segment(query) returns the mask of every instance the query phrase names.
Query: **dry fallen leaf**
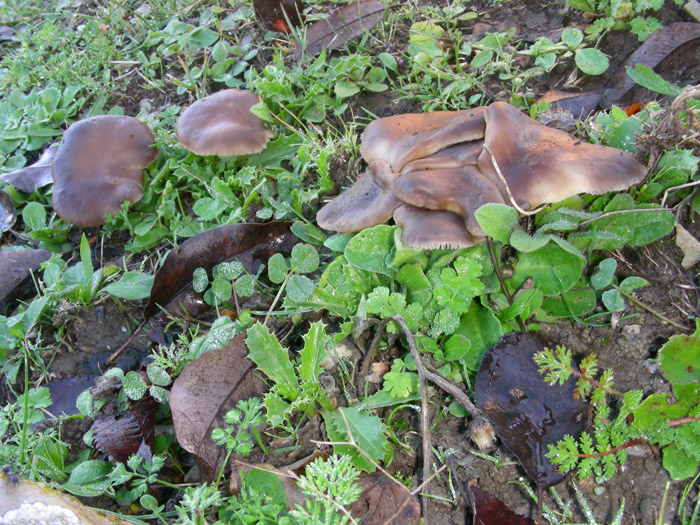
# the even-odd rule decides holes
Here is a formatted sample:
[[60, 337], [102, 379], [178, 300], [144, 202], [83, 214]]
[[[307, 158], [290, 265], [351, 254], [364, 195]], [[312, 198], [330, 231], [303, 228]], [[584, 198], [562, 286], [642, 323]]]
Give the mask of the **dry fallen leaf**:
[[296, 242], [296, 237], [290, 232], [291, 222], [272, 222], [263, 224], [241, 224], [227, 225], [203, 232], [187, 240], [169, 253], [164, 263], [155, 276], [149, 300], [143, 312], [147, 319], [159, 312], [159, 305], [172, 312], [179, 312], [182, 307], [192, 316], [196, 316], [208, 308], [201, 296], [192, 287], [192, 275], [195, 269], [201, 267], [208, 271], [219, 263], [236, 259], [241, 262], [248, 272], [253, 273], [275, 253], [288, 253]]
[[0, 180], [5, 182], [26, 193], [33, 193], [37, 189], [53, 183], [53, 179], [51, 171], [51, 167], [58, 148], [58, 144], [53, 144], [47, 148], [36, 162], [29, 166], [26, 166], [17, 170], [0, 175]]
[[676, 244], [682, 251], [684, 256], [681, 265], [684, 269], [688, 269], [699, 262], [700, 262], [700, 242], [681, 225], [677, 223], [676, 228]]
[[350, 510], [352, 516], [358, 519], [365, 525], [409, 525], [421, 523], [421, 511], [417, 496], [411, 494], [409, 489], [401, 483], [380, 471], [369, 474], [364, 474], [359, 478], [359, 483], [363, 490], [359, 498], [351, 505]]
[[261, 395], [264, 390], [264, 383], [253, 374], [255, 366], [247, 357], [248, 350], [245, 344], [245, 333], [235, 337], [223, 348], [207, 352], [187, 365], [173, 385], [170, 394], [170, 405], [176, 437], [181, 447], [195, 456], [203, 479], [211, 479], [219, 469], [224, 455], [224, 448], [216, 445], [210, 438], [213, 429], [224, 427], [223, 417], [227, 411], [233, 408], [239, 400]]
[[532, 356], [549, 345], [533, 332], [506, 334], [486, 352], [475, 381], [475, 399], [477, 405], [494, 425], [499, 437], [521, 462], [528, 475], [544, 488], [560, 481], [563, 477], [545, 456], [549, 444], [554, 444], [568, 434], [577, 437], [584, 429], [588, 404], [573, 397], [577, 378], [572, 376], [563, 384], [550, 385], [545, 383]]
[[534, 523], [530, 518], [517, 514], [509, 509], [503, 502], [494, 496], [480, 489], [474, 485], [470, 484], [469, 488], [472, 501], [472, 505], [474, 516], [473, 525], [534, 525]]
[[379, 0], [356, 0], [332, 13], [327, 18], [317, 21], [306, 29], [306, 46], [304, 50], [299, 46], [295, 53], [295, 57], [299, 58], [303, 52], [310, 56], [318, 55], [324, 49], [329, 51], [338, 48], [357, 36], [371, 29], [384, 17], [384, 4]]
[[[35, 292], [33, 284], [31, 281], [31, 273], [37, 271], [41, 263], [49, 259], [51, 255], [47, 250], [39, 249], [32, 249], [28, 250], [11, 250], [0, 252], [0, 314], [4, 314], [13, 303], [17, 299], [27, 296]], [[24, 284], [28, 285], [29, 293], [25, 294]]]

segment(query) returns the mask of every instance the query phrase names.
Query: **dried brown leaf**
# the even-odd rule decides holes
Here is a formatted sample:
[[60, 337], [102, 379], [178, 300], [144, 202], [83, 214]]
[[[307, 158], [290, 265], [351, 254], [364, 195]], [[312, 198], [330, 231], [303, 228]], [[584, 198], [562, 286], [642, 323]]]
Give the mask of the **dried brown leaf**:
[[364, 474], [359, 478], [359, 483], [363, 490], [359, 498], [351, 505], [350, 510], [353, 517], [359, 519], [366, 525], [409, 525], [421, 523], [421, 512], [418, 498], [410, 492], [406, 486], [380, 471], [369, 474]]
[[24, 167], [17, 170], [0, 175], [0, 180], [5, 182], [26, 193], [33, 193], [37, 189], [45, 186], [53, 182], [51, 167], [58, 148], [58, 144], [54, 144], [47, 148], [36, 162], [29, 166]]
[[196, 316], [208, 308], [201, 295], [192, 289], [192, 275], [195, 269], [201, 267], [208, 271], [219, 263], [234, 260], [240, 261], [248, 272], [252, 273], [271, 256], [276, 253], [288, 253], [297, 240], [290, 230], [291, 222], [273, 222], [262, 224], [241, 224], [227, 225], [201, 233], [187, 240], [169, 253], [163, 265], [156, 274], [150, 296], [144, 312], [147, 319], [159, 312], [159, 305], [174, 313], [179, 313], [183, 307], [190, 315]]
[[517, 514], [509, 509], [501, 500], [475, 486], [470, 484], [469, 488], [471, 497], [474, 516], [473, 525], [534, 525], [534, 523], [530, 518]]
[[295, 55], [298, 59], [304, 51], [309, 56], [319, 55], [323, 49], [332, 50], [338, 48], [357, 36], [371, 29], [384, 17], [384, 4], [379, 0], [357, 0], [333, 12], [327, 18], [317, 21], [306, 29], [306, 49], [297, 48]]
[[181, 447], [194, 455], [197, 460], [202, 478], [210, 480], [218, 470], [223, 460], [224, 448], [216, 445], [210, 438], [213, 429], [223, 427], [223, 417], [227, 411], [233, 408], [239, 400], [261, 395], [264, 390], [264, 383], [253, 374], [255, 366], [246, 356], [248, 352], [245, 342], [245, 334], [239, 334], [228, 343], [224, 348], [207, 352], [187, 365], [173, 385], [170, 394], [170, 405], [176, 437]]
[[[47, 250], [39, 249], [29, 250], [11, 250], [0, 252], [0, 314], [4, 314], [15, 300], [25, 297], [34, 292], [34, 287], [31, 281], [31, 273], [37, 271], [41, 263], [49, 259], [51, 255]], [[25, 289], [25, 283], [29, 289]]]
[[576, 380], [573, 376], [562, 385], [545, 383], [532, 356], [548, 346], [537, 334], [529, 333], [508, 333], [486, 352], [475, 381], [475, 399], [477, 405], [494, 425], [501, 440], [519, 459], [528, 475], [543, 487], [547, 487], [563, 479], [563, 475], [557, 471], [545, 456], [549, 444], [554, 444], [567, 434], [577, 437], [584, 429], [588, 404], [574, 398]]

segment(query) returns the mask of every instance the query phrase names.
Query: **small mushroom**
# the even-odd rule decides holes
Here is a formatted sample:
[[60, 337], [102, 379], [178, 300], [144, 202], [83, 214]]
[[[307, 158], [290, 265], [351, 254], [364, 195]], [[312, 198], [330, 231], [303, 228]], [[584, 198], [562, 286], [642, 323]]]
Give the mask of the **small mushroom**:
[[497, 186], [482, 174], [476, 166], [467, 165], [460, 168], [454, 168], [435, 170], [424, 170], [407, 173], [395, 181], [392, 187], [394, 196], [403, 202], [421, 208], [450, 211], [463, 217], [468, 231], [474, 236], [483, 236], [483, 232], [474, 217], [474, 213], [481, 205], [492, 202], [499, 203], [505, 203]]
[[461, 216], [449, 211], [434, 211], [405, 204], [396, 209], [393, 216], [396, 224], [402, 228], [401, 242], [406, 245], [422, 249], [454, 249], [470, 247], [482, 241], [483, 237], [474, 236], [467, 231], [464, 220]]
[[394, 172], [400, 173], [408, 162], [426, 157], [455, 144], [477, 140], [484, 137], [485, 128], [484, 113], [486, 108], [480, 107], [475, 109], [453, 112], [442, 111], [438, 112], [397, 115], [376, 120], [369, 124], [362, 135], [361, 155], [368, 163], [378, 159], [387, 161]]
[[[579, 193], [598, 194], [621, 190], [641, 181], [646, 176], [646, 169], [630, 154], [614, 148], [582, 142], [566, 133], [543, 125], [526, 116], [510, 104], [503, 102], [493, 102], [485, 112], [486, 128], [484, 143], [491, 151], [513, 197], [522, 208], [531, 210], [544, 203], [557, 202]], [[484, 150], [479, 156], [478, 163], [479, 170], [501, 188], [507, 203], [512, 205], [488, 152]]]
[[261, 119], [250, 112], [251, 108], [260, 102], [260, 98], [256, 93], [235, 89], [228, 89], [220, 91], [196, 101], [183, 112], [176, 124], [176, 135], [181, 145], [186, 149], [198, 155], [213, 155], [226, 156], [255, 154], [263, 150], [269, 140], [274, 134]]
[[349, 188], [324, 206], [317, 214], [317, 222], [320, 227], [325, 229], [348, 233], [357, 231], [386, 222], [401, 203], [394, 196], [391, 191], [391, 186], [398, 176], [393, 172], [385, 161], [378, 159], [370, 163], [366, 172]]
[[118, 213], [121, 205], [125, 200], [134, 203], [142, 197], [143, 170], [158, 156], [158, 151], [154, 146], [154, 135], [148, 127], [132, 116], [102, 115], [81, 120], [70, 126], [64, 134], [52, 166], [54, 185], [52, 204], [55, 211], [66, 222], [79, 226], [89, 227], [104, 224], [106, 212], [113, 215]]

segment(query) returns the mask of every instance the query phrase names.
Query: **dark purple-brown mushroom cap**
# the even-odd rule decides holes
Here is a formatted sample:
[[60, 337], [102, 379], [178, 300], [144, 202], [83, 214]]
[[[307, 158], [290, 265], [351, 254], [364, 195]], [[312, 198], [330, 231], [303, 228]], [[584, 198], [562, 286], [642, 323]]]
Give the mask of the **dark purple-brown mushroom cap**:
[[189, 151], [202, 156], [209, 155], [228, 156], [253, 154], [262, 151], [274, 133], [266, 127], [264, 121], [250, 112], [251, 108], [260, 102], [259, 96], [251, 92], [235, 89], [228, 89], [214, 93], [195, 102], [184, 111], [176, 123], [176, 135], [181, 145]]
[[88, 227], [104, 224], [106, 213], [116, 215], [124, 201], [134, 203], [142, 197], [143, 170], [158, 156], [158, 151], [154, 146], [154, 135], [148, 127], [133, 117], [112, 115], [102, 115], [81, 120], [70, 126], [64, 134], [52, 166], [54, 185], [52, 200], [53, 208], [62, 219], [74, 225]]
[[357, 231], [383, 223], [390, 219], [395, 209], [401, 204], [392, 194], [391, 186], [398, 176], [392, 171], [387, 163], [382, 160], [375, 160], [369, 164], [367, 172], [363, 175], [349, 188], [324, 206], [317, 214], [317, 224], [324, 229], [348, 233]]
[[427, 249], [454, 249], [470, 247], [482, 241], [483, 237], [475, 236], [469, 233], [465, 226], [465, 222], [462, 216], [449, 211], [435, 211], [404, 204], [395, 210], [393, 217], [397, 225], [402, 228], [401, 240], [403, 244], [416, 248]]
[[[543, 125], [530, 118], [508, 103], [494, 101], [485, 112], [486, 128], [484, 143], [490, 148], [514, 198], [525, 209], [533, 209], [544, 203], [557, 202], [579, 193], [599, 194], [624, 189], [644, 179], [647, 170], [630, 154], [614, 148], [582, 142], [566, 133]], [[504, 190], [488, 152], [482, 151], [478, 161], [479, 170]], [[505, 191], [504, 199], [510, 204]]]

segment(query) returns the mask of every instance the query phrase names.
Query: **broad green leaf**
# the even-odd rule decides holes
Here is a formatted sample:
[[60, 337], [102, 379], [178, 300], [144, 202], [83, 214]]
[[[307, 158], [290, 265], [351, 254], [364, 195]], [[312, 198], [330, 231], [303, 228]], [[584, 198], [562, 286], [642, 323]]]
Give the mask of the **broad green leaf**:
[[123, 385], [124, 390], [128, 398], [134, 400], [139, 400], [144, 396], [148, 388], [147, 384], [140, 374], [135, 371], [130, 371], [124, 376]]
[[295, 221], [290, 229], [294, 235], [304, 242], [312, 244], [322, 244], [326, 239], [326, 235], [317, 227], [310, 223]]
[[595, 290], [601, 290], [609, 286], [613, 279], [617, 264], [616, 260], [613, 258], [607, 258], [600, 262], [596, 271], [591, 277], [591, 284]]
[[666, 378], [673, 383], [689, 383], [695, 381], [700, 381], [700, 339], [689, 335], [674, 335], [665, 343], [660, 352], [660, 357], [661, 361], [660, 368]]
[[33, 230], [45, 228], [46, 224], [46, 212], [44, 206], [37, 202], [28, 202], [22, 211], [22, 217], [27, 227]]
[[390, 276], [393, 276], [394, 272], [387, 264], [387, 258], [391, 254], [394, 247], [393, 241], [395, 226], [379, 225], [374, 227], [363, 230], [350, 240], [345, 249], [344, 255], [348, 262], [361, 269]]
[[515, 229], [511, 235], [509, 240], [512, 247], [520, 252], [527, 253], [535, 251], [548, 244], [551, 238], [549, 235], [535, 234], [535, 236], [531, 236], [519, 229]]
[[602, 297], [602, 301], [606, 308], [611, 312], [620, 312], [626, 309], [627, 305], [624, 298], [618, 290], [613, 289], [603, 292]]
[[517, 262], [512, 280], [514, 287], [518, 288], [528, 277], [532, 278], [535, 286], [546, 296], [558, 295], [571, 289], [580, 277], [584, 264], [584, 260], [556, 245], [549, 245], [530, 253], [523, 253]]
[[620, 284], [620, 289], [628, 293], [645, 286], [649, 286], [650, 283], [646, 280], [640, 277], [635, 276], [631, 276], [624, 279]]
[[572, 317], [572, 316], [579, 317], [594, 310], [597, 302], [595, 291], [589, 288], [574, 288], [559, 296], [551, 297], [545, 297], [542, 304], [542, 308], [545, 312], [553, 317], [559, 318]]
[[276, 284], [279, 284], [283, 282], [287, 275], [288, 269], [287, 263], [282, 254], [277, 253], [268, 259], [268, 276], [271, 281]]
[[582, 32], [577, 28], [567, 28], [562, 31], [560, 39], [566, 45], [572, 50], [574, 49], [582, 43], [584, 36]]
[[128, 271], [124, 273], [119, 281], [106, 285], [103, 289], [105, 292], [112, 296], [128, 300], [141, 300], [149, 297], [154, 279], [154, 276], [136, 271]]
[[575, 54], [575, 62], [578, 68], [584, 73], [590, 75], [599, 75], [604, 73], [609, 67], [609, 60], [601, 51], [595, 48], [584, 48], [576, 50]]
[[68, 482], [77, 485], [89, 485], [106, 478], [112, 470], [112, 466], [108, 461], [92, 460], [87, 460], [77, 465], [72, 471]]
[[[385, 434], [386, 427], [378, 417], [360, 411], [355, 408], [342, 407], [330, 412], [324, 412], [323, 415], [328, 435], [331, 441], [338, 442], [347, 442], [351, 437], [360, 449], [376, 462], [386, 461], [392, 456], [392, 450]], [[334, 445], [335, 453], [350, 455], [356, 467], [367, 472], [373, 472], [376, 467], [354, 447], [347, 445]]]
[[680, 480], [690, 478], [696, 474], [698, 467], [698, 459], [690, 456], [679, 447], [675, 445], [669, 445], [662, 450], [662, 465], [666, 469], [673, 480]]
[[286, 349], [282, 347], [276, 337], [268, 331], [265, 326], [258, 322], [249, 328], [246, 343], [250, 352], [249, 356], [262, 371], [276, 383], [283, 385], [294, 391], [298, 391], [298, 381], [292, 364]]
[[286, 290], [287, 297], [290, 301], [297, 302], [304, 302], [312, 295], [316, 287], [316, 283], [304, 275], [298, 275], [294, 274], [289, 277]]
[[425, 306], [432, 296], [432, 288], [422, 268], [417, 262], [413, 264], [407, 264], [402, 267], [396, 275], [396, 280], [406, 288], [407, 292], [407, 298], [409, 302], [416, 302]]
[[499, 340], [503, 333], [501, 324], [491, 311], [481, 306], [474, 300], [470, 306], [468, 311], [461, 317], [459, 325], [452, 336], [445, 344], [445, 350], [448, 354], [457, 355], [461, 352], [458, 347], [453, 349], [453, 345], [464, 345], [463, 340], [455, 337], [461, 336], [469, 341], [469, 351], [464, 357], [465, 363], [470, 370], [474, 371], [478, 369], [485, 351]]
[[87, 238], [83, 232], [81, 239], [80, 246], [80, 256], [84, 274], [85, 279], [83, 284], [89, 285], [92, 279], [92, 275], [94, 270], [93, 266], [92, 261], [91, 249]]
[[290, 258], [291, 269], [295, 272], [304, 274], [313, 272], [319, 267], [319, 254], [313, 246], [306, 244], [298, 244], [293, 247]]
[[637, 63], [634, 68], [627, 66], [625, 69], [628, 76], [636, 83], [652, 91], [665, 95], [676, 97], [681, 93], [682, 89], [671, 84], [647, 66]]
[[511, 236], [519, 220], [518, 213], [513, 207], [502, 204], [492, 203], [487, 203], [475, 211], [475, 217], [484, 234], [504, 244], [508, 244]]
[[149, 380], [155, 385], [164, 387], [169, 385], [172, 381], [170, 376], [163, 368], [158, 365], [154, 363], [147, 364], [146, 370]]

